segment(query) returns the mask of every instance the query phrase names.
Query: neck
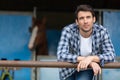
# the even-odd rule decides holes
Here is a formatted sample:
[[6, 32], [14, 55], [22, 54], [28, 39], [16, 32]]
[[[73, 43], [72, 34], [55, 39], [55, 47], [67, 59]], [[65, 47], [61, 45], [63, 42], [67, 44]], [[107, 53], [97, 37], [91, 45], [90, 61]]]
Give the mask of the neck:
[[80, 30], [81, 37], [82, 36], [85, 38], [87, 38], [91, 36], [92, 32], [92, 30], [91, 30], [87, 32], [82, 31]]

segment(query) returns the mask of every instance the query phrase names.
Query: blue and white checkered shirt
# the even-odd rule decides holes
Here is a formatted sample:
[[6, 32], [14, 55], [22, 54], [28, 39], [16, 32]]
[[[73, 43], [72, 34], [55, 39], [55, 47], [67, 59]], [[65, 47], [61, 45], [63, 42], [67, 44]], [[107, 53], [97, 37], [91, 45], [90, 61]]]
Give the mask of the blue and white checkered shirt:
[[[77, 57], [80, 56], [81, 56], [80, 45], [80, 40], [79, 35], [80, 35], [78, 26], [74, 23], [69, 25], [65, 27], [64, 26], [61, 36], [60, 41], [58, 45], [57, 54], [58, 61], [70, 62], [75, 63], [77, 62]], [[105, 65], [103, 64], [107, 62], [111, 62], [115, 61], [115, 53], [112, 42], [111, 41], [111, 40], [107, 31], [104, 27], [100, 25], [95, 24], [93, 25], [92, 40], [92, 51], [91, 55], [97, 55], [100, 59], [100, 65], [103, 66]], [[60, 72], [61, 80], [64, 80], [65, 79], [74, 73], [77, 70], [74, 68], [60, 68]]]

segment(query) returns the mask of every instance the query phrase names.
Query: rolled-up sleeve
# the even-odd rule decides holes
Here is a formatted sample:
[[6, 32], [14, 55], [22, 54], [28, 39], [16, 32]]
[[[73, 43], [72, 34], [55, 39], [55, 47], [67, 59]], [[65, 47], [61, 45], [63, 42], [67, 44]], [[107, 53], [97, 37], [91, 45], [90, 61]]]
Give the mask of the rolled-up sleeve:
[[100, 65], [103, 67], [105, 63], [112, 62], [116, 61], [115, 60], [115, 55], [112, 53], [108, 53], [110, 54], [100, 54], [98, 55], [100, 59]]
[[105, 65], [103, 64], [110, 62], [114, 62], [115, 60], [115, 53], [113, 45], [111, 40], [109, 36], [107, 31], [106, 30], [102, 38], [102, 53], [98, 55], [100, 59], [100, 65], [103, 66]]

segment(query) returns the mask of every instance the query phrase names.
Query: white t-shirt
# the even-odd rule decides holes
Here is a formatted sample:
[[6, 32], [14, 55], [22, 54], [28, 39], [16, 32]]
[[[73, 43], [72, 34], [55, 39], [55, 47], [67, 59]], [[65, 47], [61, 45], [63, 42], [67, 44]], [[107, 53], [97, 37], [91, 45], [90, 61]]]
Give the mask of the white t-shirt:
[[87, 38], [85, 38], [80, 35], [80, 41], [81, 39], [80, 44], [81, 56], [89, 56], [91, 54], [92, 50], [92, 40], [91, 36]]

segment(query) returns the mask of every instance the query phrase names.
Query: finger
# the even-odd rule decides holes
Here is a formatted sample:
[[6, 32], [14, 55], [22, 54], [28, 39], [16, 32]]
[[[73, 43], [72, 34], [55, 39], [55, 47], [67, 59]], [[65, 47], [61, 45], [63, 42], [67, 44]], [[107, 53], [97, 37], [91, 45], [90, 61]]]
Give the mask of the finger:
[[80, 61], [77, 67], [78, 73], [80, 70], [84, 70], [84, 64], [81, 60], [81, 63]]
[[80, 69], [85, 70], [86, 68], [86, 63], [81, 63], [80, 65]]
[[95, 67], [94, 69], [93, 67], [94, 75], [97, 75], [98, 71]]
[[99, 70], [99, 74], [103, 73], [102, 72], [101, 67]]
[[95, 74], [96, 75], [101, 74], [101, 68], [97, 68]]
[[85, 64], [85, 69], [87, 69], [89, 64]]
[[97, 70], [93, 69], [94, 73], [94, 75], [96, 75], [96, 71]]
[[81, 64], [81, 68], [84, 68], [87, 63], [88, 62], [82, 61], [79, 63]]
[[84, 69], [84, 63], [81, 63], [80, 65], [80, 69]]
[[98, 75], [99, 71], [100, 70], [96, 69], [95, 74], [96, 75]]
[[83, 64], [82, 69], [86, 70], [87, 68], [87, 64]]
[[77, 70], [79, 73], [80, 69], [80, 62], [77, 66]]

